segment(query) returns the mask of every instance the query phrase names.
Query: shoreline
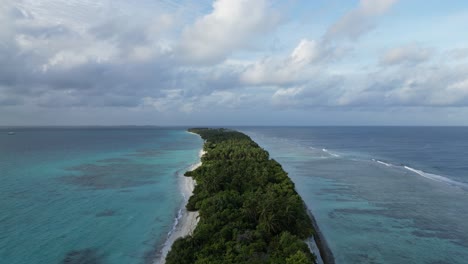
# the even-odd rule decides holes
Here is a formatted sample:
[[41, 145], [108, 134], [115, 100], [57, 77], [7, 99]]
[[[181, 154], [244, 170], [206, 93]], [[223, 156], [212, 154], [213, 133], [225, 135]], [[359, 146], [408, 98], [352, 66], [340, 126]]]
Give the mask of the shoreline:
[[316, 219], [312, 213], [310, 209], [306, 209], [308, 214], [311, 219], [315, 232], [313, 235], [312, 239], [313, 239], [318, 250], [320, 255], [316, 257], [321, 259], [323, 264], [335, 264], [335, 260], [332, 252], [328, 245], [328, 244], [322, 232], [321, 232], [317, 222]]
[[[189, 177], [182, 175], [183, 178], [180, 179], [180, 190], [183, 196], [183, 207], [180, 208], [176, 219], [175, 220], [173, 227], [169, 233], [167, 238], [164, 243], [162, 248], [156, 258], [153, 264], [165, 264], [165, 259], [173, 244], [178, 238], [184, 237], [192, 234], [196, 227], [198, 223], [198, 212], [189, 212], [185, 207], [189, 199], [189, 197], [193, 195], [193, 192], [196, 185], [196, 181], [191, 177]], [[201, 158], [205, 153], [202, 146], [202, 148], [199, 152], [199, 156], [200, 160], [198, 163], [192, 165], [187, 171], [192, 171], [196, 169], [202, 165]]]

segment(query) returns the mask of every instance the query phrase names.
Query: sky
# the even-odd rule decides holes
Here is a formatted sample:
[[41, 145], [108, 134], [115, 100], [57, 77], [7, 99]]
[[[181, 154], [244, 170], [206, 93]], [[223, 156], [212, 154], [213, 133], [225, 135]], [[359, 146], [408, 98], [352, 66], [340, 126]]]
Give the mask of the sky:
[[230, 126], [253, 125], [468, 125], [468, 1], [460, 0], [135, 0], [0, 0], [0, 126], [17, 125], [198, 125]]

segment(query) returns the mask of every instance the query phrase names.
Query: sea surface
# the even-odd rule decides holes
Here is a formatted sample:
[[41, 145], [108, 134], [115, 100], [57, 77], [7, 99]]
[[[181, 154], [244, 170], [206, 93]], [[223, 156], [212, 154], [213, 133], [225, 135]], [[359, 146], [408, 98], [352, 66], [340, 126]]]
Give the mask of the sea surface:
[[198, 153], [204, 143], [197, 135], [189, 134], [182, 128], [120, 127], [116, 128], [15, 128], [16, 135], [8, 135], [9, 128], [0, 129], [0, 264], [7, 264], [75, 264], [130, 264], [151, 263], [173, 227], [175, 218], [184, 201], [179, 184], [184, 171], [199, 160]]
[[386, 263], [468, 264], [468, 127], [332, 127], [252, 128], [246, 127], [238, 129], [249, 135], [279, 161], [295, 183], [296, 188], [315, 217], [335, 257], [338, 264]]

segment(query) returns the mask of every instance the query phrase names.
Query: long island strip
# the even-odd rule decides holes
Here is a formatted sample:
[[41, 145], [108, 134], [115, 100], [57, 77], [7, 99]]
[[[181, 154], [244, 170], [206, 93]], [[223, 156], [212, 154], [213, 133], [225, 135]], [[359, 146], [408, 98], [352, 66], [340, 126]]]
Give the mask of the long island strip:
[[193, 171], [188, 171], [185, 176], [194, 178], [197, 184], [186, 206], [188, 211], [199, 211], [199, 223], [191, 235], [176, 240], [166, 258], [166, 264], [197, 264], [242, 263], [301, 264], [316, 263], [317, 257], [312, 253], [306, 241], [316, 234], [313, 222], [303, 201], [296, 191], [294, 184], [278, 162], [269, 158], [269, 153], [263, 149], [248, 136], [236, 131], [224, 129], [192, 128], [188, 132], [196, 133], [204, 139], [204, 154], [202, 158], [202, 165]]

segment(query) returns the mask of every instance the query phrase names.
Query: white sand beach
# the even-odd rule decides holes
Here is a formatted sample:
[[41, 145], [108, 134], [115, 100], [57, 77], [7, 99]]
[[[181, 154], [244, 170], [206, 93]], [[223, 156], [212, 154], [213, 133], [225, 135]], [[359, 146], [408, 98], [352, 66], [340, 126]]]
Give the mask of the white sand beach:
[[[184, 175], [182, 180], [181, 178], [181, 190], [184, 197], [185, 202], [184, 207], [180, 209], [178, 219], [175, 223], [172, 231], [169, 235], [158, 257], [155, 261], [155, 264], [165, 264], [165, 259], [173, 244], [178, 238], [186, 236], [192, 234], [198, 222], [198, 212], [190, 212], [186, 210], [185, 205], [188, 201], [189, 197], [192, 195], [196, 184], [195, 180], [191, 177], [186, 177]], [[192, 166], [188, 171], [194, 170], [203, 164], [200, 162]], [[206, 153], [202, 149], [199, 154], [200, 158]]]

